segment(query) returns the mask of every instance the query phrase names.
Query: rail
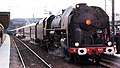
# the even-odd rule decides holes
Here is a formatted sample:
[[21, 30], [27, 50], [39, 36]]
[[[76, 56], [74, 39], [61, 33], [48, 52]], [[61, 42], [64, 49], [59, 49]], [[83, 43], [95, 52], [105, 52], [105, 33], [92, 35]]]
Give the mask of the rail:
[[21, 42], [21, 43], [25, 45], [25, 47], [29, 49], [32, 53], [44, 63], [47, 67], [52, 68], [52, 65], [48, 63], [36, 53], [24, 43], [20, 40], [17, 38], [16, 37], [17, 40]]
[[10, 38], [13, 40], [15, 47], [17, 50], [19, 56], [22, 63], [23, 68], [26, 68], [25, 64], [22, 57], [20, 52], [17, 46], [17, 45], [12, 37]]

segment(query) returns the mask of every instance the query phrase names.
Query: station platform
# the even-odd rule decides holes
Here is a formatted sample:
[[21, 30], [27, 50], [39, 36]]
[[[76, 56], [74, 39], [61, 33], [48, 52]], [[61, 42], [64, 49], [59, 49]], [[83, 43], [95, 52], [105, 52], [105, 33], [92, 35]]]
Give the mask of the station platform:
[[[4, 43], [0, 44], [1, 45], [0, 48], [0, 68], [9, 68], [10, 56], [10, 38], [8, 34], [4, 34], [3, 37], [3, 42]], [[0, 39], [0, 41], [1, 41], [1, 40]]]

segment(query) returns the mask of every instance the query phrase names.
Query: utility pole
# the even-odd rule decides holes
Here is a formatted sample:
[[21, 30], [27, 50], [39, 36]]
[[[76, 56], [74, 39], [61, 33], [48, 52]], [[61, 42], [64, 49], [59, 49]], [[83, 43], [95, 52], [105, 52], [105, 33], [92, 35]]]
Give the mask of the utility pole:
[[33, 16], [33, 22], [31, 23], [34, 23], [34, 13]]
[[105, 1], [105, 13], [106, 11], [106, 0]]
[[112, 41], [113, 40], [112, 42], [114, 43], [114, 38], [115, 32], [114, 25], [115, 27], [115, 22], [114, 15], [115, 17], [114, 12], [114, 0], [112, 0], [112, 25], [113, 37]]

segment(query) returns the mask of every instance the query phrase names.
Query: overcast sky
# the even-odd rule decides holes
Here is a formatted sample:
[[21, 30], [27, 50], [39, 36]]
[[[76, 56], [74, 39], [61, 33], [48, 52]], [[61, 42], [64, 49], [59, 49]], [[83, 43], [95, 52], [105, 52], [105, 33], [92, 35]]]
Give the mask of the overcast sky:
[[[0, 11], [10, 11], [11, 13], [11, 19], [14, 18], [32, 18], [34, 13], [34, 17], [41, 17], [39, 18], [47, 16], [47, 14], [43, 14], [49, 11], [53, 11], [51, 12], [56, 15], [56, 14], [60, 13], [61, 10], [66, 8], [70, 6], [75, 6], [75, 4], [80, 3], [86, 3], [91, 6], [98, 6], [104, 9], [105, 9], [105, 0], [1, 0], [0, 3]], [[107, 13], [110, 14], [111, 14], [111, 0], [106, 0], [107, 6], [106, 5], [107, 9]], [[116, 13], [120, 13], [120, 8], [118, 7], [120, 3], [120, 0], [115, 0], [115, 11]]]

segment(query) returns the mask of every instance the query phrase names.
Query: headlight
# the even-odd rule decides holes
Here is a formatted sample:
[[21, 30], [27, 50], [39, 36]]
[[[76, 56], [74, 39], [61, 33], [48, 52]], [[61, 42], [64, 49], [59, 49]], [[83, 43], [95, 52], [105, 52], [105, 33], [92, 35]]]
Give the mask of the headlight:
[[76, 41], [75, 46], [78, 47], [79, 45], [78, 41], [77, 43]]
[[112, 44], [112, 42], [108, 42], [108, 45], [111, 46]]

